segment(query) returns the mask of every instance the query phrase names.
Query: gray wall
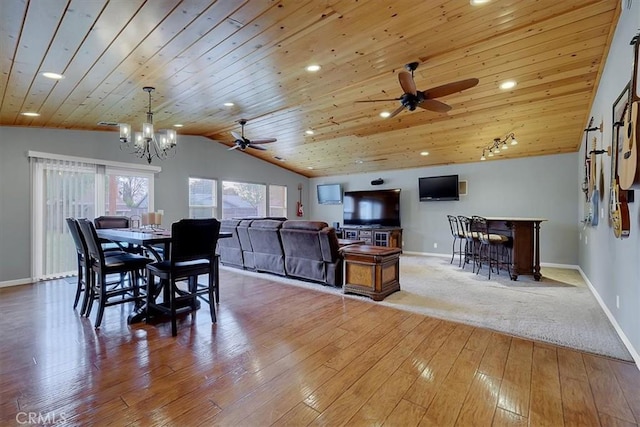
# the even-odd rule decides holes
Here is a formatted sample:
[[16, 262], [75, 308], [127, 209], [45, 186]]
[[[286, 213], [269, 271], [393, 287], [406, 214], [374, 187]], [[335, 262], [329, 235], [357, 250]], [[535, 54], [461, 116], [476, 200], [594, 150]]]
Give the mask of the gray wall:
[[[597, 227], [588, 227], [579, 235], [579, 264], [591, 283], [597, 294], [613, 316], [635, 349], [640, 353], [640, 316], [637, 312], [640, 308], [640, 189], [635, 189], [635, 203], [629, 204], [630, 222], [630, 237], [624, 240], [616, 239], [607, 220], [608, 191], [604, 198], [605, 208], [605, 218], [601, 218]], [[622, 12], [609, 52], [590, 115], [594, 117], [594, 123], [598, 124], [603, 120], [603, 132], [602, 137], [597, 133], [599, 147], [610, 145], [612, 140], [612, 105], [632, 76], [633, 50], [629, 43], [640, 27], [640, 1], [633, 1], [629, 9], [628, 2], [623, 1]], [[604, 168], [605, 188], [609, 188], [611, 165], [611, 158], [606, 156], [602, 159]], [[584, 153], [584, 142], [577, 160], [580, 172], [580, 182], [583, 178], [582, 165]], [[584, 198], [577, 187], [575, 192], [580, 193], [581, 206]], [[581, 208], [578, 218], [582, 217], [583, 212]]]
[[[310, 215], [312, 219], [342, 223], [342, 205], [318, 205], [315, 185], [325, 183], [342, 183], [344, 191], [401, 188], [401, 223], [403, 230], [404, 250], [411, 252], [450, 254], [452, 239], [446, 214], [465, 215], [535, 217], [548, 219], [541, 226], [541, 261], [548, 263], [578, 265], [577, 247], [580, 225], [576, 223], [579, 200], [575, 190], [578, 178], [577, 157], [576, 153], [514, 160], [493, 160], [475, 163], [402, 170], [311, 179]], [[437, 175], [459, 174], [459, 180], [466, 180], [468, 193], [457, 201], [420, 202], [418, 195], [418, 177]], [[369, 183], [376, 178], [384, 178], [384, 185], [373, 186]]]
[[[81, 157], [130, 163], [146, 164], [146, 162], [118, 149], [118, 132], [95, 132], [32, 128], [0, 127], [0, 283], [17, 281], [22, 282], [29, 279], [31, 270], [30, 191], [30, 170], [27, 154], [29, 150]], [[165, 161], [154, 159], [153, 164], [161, 167], [162, 171], [155, 176], [155, 208], [165, 210], [165, 225], [188, 216], [188, 177], [194, 177], [284, 185], [288, 187], [288, 217], [294, 218], [296, 202], [298, 198], [298, 184], [303, 183], [303, 198], [308, 195], [308, 178], [255, 158], [237, 150], [228, 151], [226, 146], [201, 137], [179, 135], [179, 148], [176, 157]]]

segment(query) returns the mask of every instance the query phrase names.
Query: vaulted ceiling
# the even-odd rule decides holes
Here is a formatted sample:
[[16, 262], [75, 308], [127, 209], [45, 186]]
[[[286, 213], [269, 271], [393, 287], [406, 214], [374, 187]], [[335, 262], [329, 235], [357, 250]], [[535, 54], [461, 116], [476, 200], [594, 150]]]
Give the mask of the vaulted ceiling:
[[[146, 0], [109, 1], [103, 0], [0, 1], [1, 125], [100, 130], [114, 133], [114, 149], [118, 150], [117, 129], [98, 122], [126, 122], [140, 128], [148, 102], [142, 86], [154, 86], [152, 106], [156, 128], [168, 128], [180, 123], [179, 135], [200, 135], [229, 146], [234, 143], [230, 131], [240, 132], [239, 119], [248, 119], [244, 135], [250, 139], [278, 138], [263, 151], [248, 149], [240, 155], [252, 155], [309, 177], [480, 161], [483, 148], [513, 132], [520, 143], [488, 160], [577, 152], [621, 5], [619, 0], [495, 0], [474, 7], [469, 0], [323, 0]], [[438, 98], [453, 107], [445, 114], [419, 108], [384, 119], [378, 114], [398, 108], [399, 101], [360, 103], [356, 101], [398, 98], [403, 92], [397, 78], [407, 62], [419, 61], [414, 80], [420, 91], [462, 79], [479, 78], [478, 86]], [[40, 75], [47, 70], [63, 74], [63, 80], [51, 80]], [[498, 86], [508, 79], [517, 83], [514, 89], [502, 90]], [[322, 66], [315, 74], [305, 70], [312, 63]], [[26, 117], [21, 112], [38, 112], [40, 117]]]

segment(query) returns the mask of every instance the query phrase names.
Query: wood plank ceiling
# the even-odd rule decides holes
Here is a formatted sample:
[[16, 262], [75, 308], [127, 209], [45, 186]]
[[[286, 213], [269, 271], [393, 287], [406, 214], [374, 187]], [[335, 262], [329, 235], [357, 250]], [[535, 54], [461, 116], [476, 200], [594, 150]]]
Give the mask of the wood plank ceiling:
[[[229, 152], [229, 156], [252, 155], [309, 177], [481, 161], [482, 148], [514, 131], [519, 144], [491, 159], [525, 157], [578, 151], [612, 33], [620, 11], [620, 0], [495, 0], [475, 7], [467, 0], [324, 0], [184, 0], [46, 0], [0, 1], [1, 108], [0, 125], [99, 130], [114, 132], [114, 149], [118, 149], [117, 129], [97, 125], [98, 121], [126, 122], [140, 128], [148, 102], [142, 86], [156, 86], [152, 104], [156, 129], [183, 123], [178, 135], [201, 135], [231, 147], [234, 138], [228, 132], [241, 130], [236, 120], [248, 118], [245, 134], [248, 138], [278, 138], [264, 151]], [[397, 75], [409, 61], [421, 62], [414, 79], [419, 90], [473, 77], [480, 79], [476, 87], [438, 99], [454, 107], [447, 113], [437, 113], [418, 108], [384, 120], [378, 113], [397, 109], [399, 102], [356, 103], [361, 100], [398, 97], [402, 94]], [[44, 70], [62, 73], [66, 78], [58, 81], [41, 77]], [[498, 88], [504, 80], [515, 80], [518, 86], [506, 91]], [[321, 70], [312, 74], [304, 69], [309, 64], [320, 64]], [[20, 114], [29, 110], [41, 114], [33, 119]]]

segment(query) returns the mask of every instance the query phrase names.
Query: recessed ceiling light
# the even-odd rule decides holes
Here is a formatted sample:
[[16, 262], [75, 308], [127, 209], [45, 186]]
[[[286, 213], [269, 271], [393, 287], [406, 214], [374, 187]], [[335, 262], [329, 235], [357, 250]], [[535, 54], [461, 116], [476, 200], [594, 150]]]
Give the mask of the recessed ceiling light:
[[320, 70], [321, 68], [321, 66], [316, 64], [313, 64], [306, 67], [306, 70], [310, 72], [316, 72]]
[[311, 129], [309, 129], [304, 132], [308, 135], [313, 135], [314, 133], [315, 132]]
[[470, 4], [473, 6], [475, 6], [485, 4], [490, 2], [490, 0], [470, 0]]
[[233, 102], [225, 102], [223, 105], [227, 107], [231, 107], [235, 105]]
[[308, 166], [307, 169], [311, 170], [315, 169], [311, 166]]
[[419, 153], [421, 154], [419, 155], [424, 156], [428, 156], [429, 154], [429, 152], [425, 151]]
[[35, 112], [24, 112], [20, 114], [25, 116], [32, 117], [36, 117], [40, 116], [40, 114]]
[[43, 72], [42, 75], [43, 76], [47, 78], [58, 80], [64, 79], [64, 76], [61, 74], [56, 73], [52, 72]]
[[387, 111], [384, 111], [379, 114], [380, 116], [380, 117], [384, 118], [388, 118], [391, 114], [391, 113]]
[[177, 128], [180, 128], [184, 126], [183, 124], [174, 124], [173, 126]]
[[511, 79], [500, 84], [500, 89], [505, 90], [511, 89], [515, 87], [517, 83]]

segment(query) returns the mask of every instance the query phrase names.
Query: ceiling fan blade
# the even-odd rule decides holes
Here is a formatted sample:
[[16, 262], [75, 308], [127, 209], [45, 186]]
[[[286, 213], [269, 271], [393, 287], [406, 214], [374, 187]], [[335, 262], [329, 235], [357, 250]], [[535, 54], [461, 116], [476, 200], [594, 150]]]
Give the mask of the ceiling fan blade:
[[243, 139], [241, 135], [234, 131], [229, 132], [231, 133], [233, 137], [237, 140], [241, 140]]
[[266, 151], [267, 151], [267, 148], [263, 147], [259, 145], [254, 145], [254, 144], [253, 140], [252, 143], [248, 144], [247, 147], [259, 150]]
[[470, 88], [476, 86], [480, 81], [476, 78], [471, 78], [469, 79], [453, 82], [443, 85], [428, 89], [422, 92], [426, 100], [427, 99], [432, 99], [462, 91]]
[[405, 71], [401, 71], [398, 76], [400, 85], [405, 93], [409, 93], [415, 95], [416, 95], [417, 91], [415, 83], [411, 73]]
[[435, 112], [444, 113], [449, 111], [453, 108], [449, 105], [434, 99], [427, 99], [422, 102], [418, 104], [418, 107]]
[[357, 103], [377, 102], [383, 102], [396, 101], [401, 99], [399, 98], [394, 98], [390, 99], [382, 99], [368, 100], [354, 101]]
[[238, 147], [239, 149], [239, 145], [234, 144], [232, 147], [228, 148], [228, 151], [237, 149]]
[[258, 139], [252, 140], [251, 139], [250, 144], [262, 144], [275, 142], [278, 140], [275, 138], [267, 138], [265, 139]]
[[388, 118], [392, 118], [394, 117], [402, 111], [405, 107], [402, 105], [399, 107], [391, 113], [388, 117]]

